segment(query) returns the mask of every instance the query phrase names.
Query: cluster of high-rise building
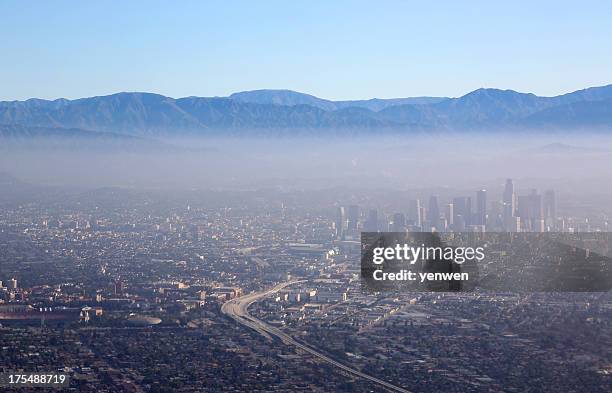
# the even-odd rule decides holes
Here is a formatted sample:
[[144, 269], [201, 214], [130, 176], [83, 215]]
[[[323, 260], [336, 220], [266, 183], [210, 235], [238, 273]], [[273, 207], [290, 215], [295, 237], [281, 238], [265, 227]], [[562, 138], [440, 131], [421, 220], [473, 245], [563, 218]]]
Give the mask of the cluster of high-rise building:
[[536, 189], [532, 189], [527, 195], [517, 195], [515, 191], [514, 185], [511, 179], [507, 179], [503, 195], [502, 206], [503, 207], [502, 220], [503, 228], [508, 231], [516, 231], [539, 232], [552, 231], [563, 229], [563, 225], [558, 226], [558, 218], [556, 214], [556, 200], [554, 190], [549, 190], [545, 191], [544, 195], [539, 194]]
[[355, 205], [337, 207], [334, 228], [337, 239], [357, 238], [359, 231], [369, 232], [384, 231], [398, 232], [405, 231], [430, 231], [479, 232], [492, 231], [527, 232], [568, 231], [564, 221], [557, 216], [555, 191], [547, 189], [542, 195], [534, 188], [524, 195], [517, 195], [513, 179], [507, 179], [500, 200], [489, 201], [486, 189], [477, 190], [473, 196], [458, 196], [449, 198], [444, 202], [436, 195], [431, 195], [425, 205], [421, 199], [409, 200], [406, 211], [382, 215], [375, 208], [361, 213], [359, 206]]

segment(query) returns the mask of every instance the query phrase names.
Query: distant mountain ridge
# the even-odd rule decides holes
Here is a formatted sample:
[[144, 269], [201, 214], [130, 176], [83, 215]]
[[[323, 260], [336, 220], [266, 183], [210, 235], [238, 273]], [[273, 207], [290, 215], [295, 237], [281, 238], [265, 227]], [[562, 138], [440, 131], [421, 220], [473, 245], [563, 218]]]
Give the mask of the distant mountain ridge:
[[71, 100], [63, 99], [53, 100], [31, 99], [24, 101], [0, 101], [0, 124], [18, 126], [25, 132], [33, 127], [53, 129], [75, 129], [135, 136], [166, 136], [243, 134], [262, 135], [283, 132], [289, 134], [326, 135], [330, 130], [360, 132], [416, 132], [511, 129], [612, 129], [612, 85], [585, 89], [553, 97], [543, 97], [511, 90], [479, 89], [457, 98], [424, 97], [346, 101], [334, 101], [288, 90], [258, 90], [233, 94], [228, 97], [188, 97], [176, 99], [153, 93], [123, 93]]
[[0, 145], [0, 153], [16, 148], [39, 149], [49, 149], [67, 151], [76, 148], [93, 150], [109, 148], [113, 150], [136, 151], [140, 150], [165, 152], [178, 151], [175, 147], [153, 139], [107, 132], [92, 131], [74, 128], [52, 128], [25, 126], [17, 124], [4, 125], [0, 124]]
[[382, 99], [375, 98], [366, 100], [358, 100], [336, 101], [322, 99], [308, 94], [287, 90], [255, 90], [231, 94], [229, 98], [237, 101], [246, 103], [269, 104], [280, 105], [285, 106], [308, 105], [328, 111], [332, 111], [351, 107], [364, 108], [376, 112], [391, 106], [410, 104], [431, 104], [440, 102], [450, 99], [446, 97], [414, 97], [404, 98]]

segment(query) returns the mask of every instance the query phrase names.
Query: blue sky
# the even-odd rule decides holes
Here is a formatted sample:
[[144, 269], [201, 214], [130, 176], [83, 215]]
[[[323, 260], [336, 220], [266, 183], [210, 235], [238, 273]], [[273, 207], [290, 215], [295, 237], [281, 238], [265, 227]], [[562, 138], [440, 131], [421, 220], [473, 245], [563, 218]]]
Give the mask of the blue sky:
[[451, 1], [447, 2], [407, 1], [286, 1], [102, 1], [98, 2], [78, 1], [3, 1], [0, 6], [0, 100], [93, 96], [123, 91], [150, 91], [172, 96], [224, 96], [236, 91], [266, 88], [288, 88], [331, 99], [382, 98], [409, 96], [458, 96], [480, 87], [507, 88], [544, 95], [554, 95], [586, 87], [612, 83], [612, 2], [514, 1]]

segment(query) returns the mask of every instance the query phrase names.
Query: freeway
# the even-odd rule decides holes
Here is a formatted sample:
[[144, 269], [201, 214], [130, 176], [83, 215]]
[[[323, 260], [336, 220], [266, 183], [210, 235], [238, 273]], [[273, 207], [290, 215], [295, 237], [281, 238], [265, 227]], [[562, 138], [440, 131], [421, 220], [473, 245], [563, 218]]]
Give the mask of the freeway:
[[243, 325], [249, 327], [270, 340], [272, 335], [278, 338], [287, 345], [293, 346], [314, 356], [320, 360], [330, 364], [350, 374], [367, 380], [395, 392], [409, 393], [409, 391], [385, 381], [365, 373], [329, 357], [310, 346], [304, 344], [296, 340], [276, 327], [271, 326], [260, 320], [248, 314], [248, 307], [253, 303], [260, 299], [279, 291], [285, 287], [304, 281], [298, 281], [294, 280], [281, 283], [270, 289], [245, 295], [228, 301], [222, 305], [221, 312]]

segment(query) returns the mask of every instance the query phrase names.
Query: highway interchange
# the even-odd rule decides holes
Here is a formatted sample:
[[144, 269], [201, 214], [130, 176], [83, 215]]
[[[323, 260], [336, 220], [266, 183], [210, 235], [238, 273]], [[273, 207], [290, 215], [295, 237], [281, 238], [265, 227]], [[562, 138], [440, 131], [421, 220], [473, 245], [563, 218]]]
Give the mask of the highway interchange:
[[377, 384], [391, 391], [397, 392], [408, 393], [409, 391], [385, 381], [365, 373], [329, 357], [313, 348], [298, 341], [274, 326], [269, 325], [262, 321], [252, 316], [248, 312], [248, 307], [253, 303], [260, 299], [275, 293], [288, 286], [301, 282], [296, 280], [281, 283], [269, 289], [260, 292], [256, 292], [232, 299], [224, 303], [221, 309], [222, 313], [230, 317], [239, 323], [256, 331], [271, 341], [273, 336], [278, 338], [286, 345], [293, 346], [314, 356], [318, 359], [334, 366], [349, 374], [362, 378]]

